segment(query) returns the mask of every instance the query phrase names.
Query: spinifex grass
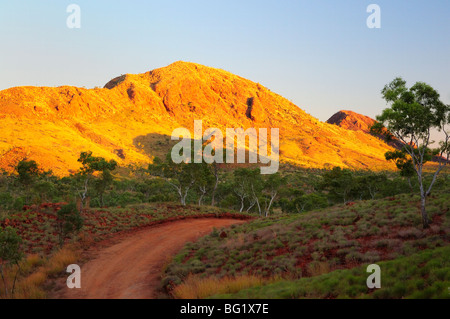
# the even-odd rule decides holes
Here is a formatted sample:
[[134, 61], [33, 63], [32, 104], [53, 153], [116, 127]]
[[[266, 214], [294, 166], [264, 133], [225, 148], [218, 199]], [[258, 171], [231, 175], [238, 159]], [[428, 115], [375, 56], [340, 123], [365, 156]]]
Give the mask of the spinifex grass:
[[165, 276], [174, 277], [180, 282], [191, 274], [220, 278], [253, 275], [269, 278], [275, 275], [281, 277], [294, 278], [314, 276], [341, 269], [353, 268], [366, 263], [374, 263], [415, 254], [425, 249], [432, 249], [448, 245], [450, 241], [450, 193], [434, 193], [428, 200], [428, 206], [433, 223], [431, 229], [423, 230], [419, 210], [419, 197], [411, 195], [401, 195], [381, 200], [356, 202], [353, 206], [339, 205], [321, 210], [293, 216], [281, 216], [257, 220], [241, 225], [232, 227], [225, 231], [227, 236], [218, 236], [217, 232], [203, 238], [185, 247], [165, 271]]
[[230, 298], [234, 299], [243, 298], [255, 299], [260, 298], [384, 298], [416, 298], [420, 299], [427, 298], [450, 298], [448, 287], [450, 287], [450, 246], [422, 251], [407, 257], [379, 263], [381, 270], [381, 289], [368, 289], [366, 284], [367, 274], [365, 265], [348, 270], [336, 270], [327, 274], [308, 278], [304, 278], [294, 281], [279, 280], [278, 282], [262, 286], [258, 286], [242, 290], [236, 293], [216, 295], [212, 298]]

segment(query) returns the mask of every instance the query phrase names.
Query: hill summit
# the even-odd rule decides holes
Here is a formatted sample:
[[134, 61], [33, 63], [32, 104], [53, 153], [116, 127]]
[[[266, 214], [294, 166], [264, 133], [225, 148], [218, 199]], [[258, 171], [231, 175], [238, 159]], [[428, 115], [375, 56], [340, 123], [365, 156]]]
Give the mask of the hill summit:
[[319, 168], [337, 166], [352, 168], [385, 169], [391, 166], [384, 160], [384, 153], [391, 148], [378, 139], [363, 132], [350, 130], [319, 121], [289, 101], [260, 84], [248, 80], [226, 71], [197, 64], [178, 61], [168, 66], [140, 74], [125, 74], [110, 81], [102, 88], [87, 89], [69, 86], [53, 87], [16, 87], [0, 91], [0, 168], [10, 170], [21, 159], [26, 157], [37, 161], [43, 168], [52, 170], [59, 175], [66, 175], [79, 168], [78, 158], [81, 151], [93, 151], [94, 155], [116, 160], [122, 165], [150, 163], [154, 156], [164, 156], [171, 146], [170, 136], [174, 128], [185, 127], [192, 132], [194, 120], [203, 119], [203, 127], [230, 128], [280, 128], [280, 157], [283, 161], [306, 167]]
[[370, 133], [370, 127], [377, 122], [370, 117], [351, 111], [345, 110], [341, 110], [328, 119], [326, 123], [338, 125], [343, 128], [355, 131], [361, 131], [366, 133]]

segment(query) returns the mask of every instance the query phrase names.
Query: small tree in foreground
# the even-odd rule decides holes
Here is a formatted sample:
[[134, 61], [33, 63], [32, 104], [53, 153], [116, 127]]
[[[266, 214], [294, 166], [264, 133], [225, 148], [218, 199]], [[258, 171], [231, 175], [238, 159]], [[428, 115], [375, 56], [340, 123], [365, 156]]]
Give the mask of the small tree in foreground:
[[[394, 162], [396, 166], [400, 171], [400, 176], [401, 176], [407, 179], [411, 192], [413, 192], [413, 188], [411, 182], [411, 178], [415, 177], [415, 172], [413, 163], [411, 158], [408, 158], [407, 152], [403, 150], [397, 150], [393, 151], [388, 151], [385, 155], [386, 160]], [[426, 160], [432, 159], [430, 158], [428, 159], [428, 155]], [[425, 163], [425, 157], [424, 160]]]
[[190, 164], [196, 166], [196, 174], [197, 178], [196, 180], [196, 184], [199, 194], [198, 205], [200, 206], [202, 205], [204, 196], [210, 191], [215, 192], [215, 188], [217, 188], [217, 183], [215, 183], [219, 180], [214, 178], [216, 177], [213, 175], [212, 166], [204, 162], [198, 164]]
[[278, 174], [274, 174], [266, 176], [261, 175], [259, 169], [255, 169], [239, 168], [234, 171], [233, 182], [233, 191], [240, 204], [239, 212], [243, 212], [246, 204], [247, 204], [246, 212], [250, 212], [253, 208], [258, 212], [260, 216], [268, 217], [275, 200], [278, 195], [280, 186], [286, 181]]
[[103, 199], [103, 195], [108, 185], [112, 183], [113, 179], [111, 173], [111, 171], [115, 170], [117, 166], [117, 162], [113, 160], [107, 161], [105, 158], [92, 156], [92, 152], [82, 152], [79, 157], [78, 161], [83, 165], [79, 173], [84, 177], [84, 186], [83, 190], [79, 191], [79, 195], [81, 200], [81, 210], [83, 209], [87, 195], [88, 191], [88, 186], [89, 182], [93, 177], [94, 172], [101, 172], [100, 177], [95, 183], [95, 187], [99, 197], [101, 205], [104, 206]]
[[[398, 154], [391, 159], [397, 160], [401, 159], [399, 168], [406, 173], [412, 167], [418, 179], [421, 199], [421, 211], [423, 227], [428, 229], [430, 222], [426, 210], [426, 198], [430, 193], [440, 172], [448, 162], [450, 154], [449, 133], [446, 129], [446, 125], [450, 124], [450, 106], [443, 103], [440, 99], [439, 93], [426, 83], [418, 82], [408, 89], [405, 81], [401, 78], [396, 78], [382, 89], [383, 98], [392, 106], [383, 111], [381, 115], [377, 116], [378, 123], [374, 125], [375, 130], [382, 134], [383, 125], [396, 138], [405, 144], [402, 151], [411, 159], [410, 165], [407, 158], [402, 159], [402, 155]], [[423, 166], [434, 155], [438, 163], [429, 185], [424, 185]], [[434, 150], [429, 147], [435, 142], [431, 140], [431, 134], [434, 129], [444, 134], [444, 138]], [[388, 159], [392, 154], [387, 154]]]
[[15, 275], [13, 285], [11, 290], [11, 294], [14, 295], [15, 285], [17, 277], [20, 271], [20, 265], [19, 263], [23, 256], [23, 254], [20, 249], [22, 241], [21, 237], [17, 233], [15, 229], [11, 227], [7, 227], [4, 229], [0, 228], [0, 273], [4, 286], [5, 296], [8, 297], [9, 293], [8, 284], [6, 280], [6, 274], [4, 273], [4, 269], [17, 264], [17, 271]]
[[198, 170], [201, 164], [187, 163], [183, 163], [177, 164], [173, 162], [169, 153], [166, 157], [165, 163], [158, 158], [155, 158], [153, 164], [149, 164], [148, 169], [149, 174], [153, 176], [157, 176], [163, 179], [175, 189], [180, 199], [181, 205], [186, 206], [186, 199], [190, 190], [194, 187], [198, 180]]
[[263, 177], [262, 186], [263, 186], [262, 191], [262, 196], [260, 200], [256, 194], [254, 194], [256, 200], [259, 213], [261, 216], [268, 217], [271, 210], [273, 204], [278, 195], [279, 189], [284, 182], [285, 184], [285, 178], [283, 178], [278, 174], [273, 174], [266, 176], [268, 177]]
[[309, 194], [304, 194], [294, 199], [292, 203], [294, 208], [297, 213], [302, 213], [308, 211], [310, 211], [316, 209], [324, 208], [328, 207], [328, 201], [325, 195], [324, 195], [320, 193], [313, 193]]
[[61, 208], [57, 213], [57, 226], [59, 237], [59, 241], [60, 247], [62, 247], [66, 238], [72, 233], [76, 233], [82, 228], [83, 224], [83, 220], [79, 212], [76, 207], [76, 203], [72, 203], [67, 205], [61, 207]]
[[34, 160], [30, 160], [24, 159], [19, 162], [15, 168], [18, 174], [17, 179], [20, 184], [24, 187], [25, 191], [25, 196], [27, 203], [30, 199], [30, 187], [34, 184], [36, 180], [39, 175], [39, 169], [38, 165]]
[[18, 174], [18, 181], [23, 185], [27, 187], [28, 187], [34, 182], [36, 178], [39, 174], [39, 169], [37, 164], [34, 160], [30, 160], [24, 159], [19, 162], [15, 168]]
[[339, 167], [335, 167], [331, 170], [325, 172], [322, 176], [322, 180], [320, 186], [321, 189], [328, 192], [328, 196], [332, 201], [336, 202], [342, 202], [345, 204], [350, 201], [354, 199], [355, 184], [355, 180], [353, 172], [348, 169], [343, 169]]

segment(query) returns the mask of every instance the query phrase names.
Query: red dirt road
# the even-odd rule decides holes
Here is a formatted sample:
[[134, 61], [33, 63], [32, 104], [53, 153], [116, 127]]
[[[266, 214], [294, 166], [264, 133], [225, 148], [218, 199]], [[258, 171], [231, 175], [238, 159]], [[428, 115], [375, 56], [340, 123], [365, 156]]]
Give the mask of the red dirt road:
[[127, 236], [111, 246], [89, 253], [93, 258], [81, 267], [81, 289], [70, 289], [65, 286], [50, 298], [103, 299], [148, 299], [157, 298], [158, 290], [160, 286], [160, 278], [162, 267], [188, 242], [193, 241], [211, 232], [214, 227], [218, 228], [242, 223], [246, 221], [231, 219], [220, 219], [210, 218], [208, 219], [193, 219], [178, 221], [138, 231]]

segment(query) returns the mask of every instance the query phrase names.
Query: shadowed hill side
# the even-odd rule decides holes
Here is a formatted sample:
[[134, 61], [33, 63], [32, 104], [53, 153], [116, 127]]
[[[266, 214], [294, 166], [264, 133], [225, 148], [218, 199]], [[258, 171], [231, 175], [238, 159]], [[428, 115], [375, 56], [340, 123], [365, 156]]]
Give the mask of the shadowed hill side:
[[[153, 156], [160, 155], [160, 150], [143, 149], [136, 145], [136, 138], [143, 136], [170, 136], [174, 128], [185, 127], [193, 132], [193, 120], [203, 119], [203, 128], [216, 127], [225, 132], [225, 128], [280, 128], [280, 160], [307, 167], [339, 166], [353, 168], [384, 169], [393, 167], [384, 160], [384, 153], [391, 148], [375, 137], [364, 133], [348, 130], [317, 120], [286, 99], [272, 92], [263, 86], [228, 72], [193, 63], [177, 62], [166, 67], [135, 75], [123, 75], [108, 82], [104, 88], [86, 89], [64, 86], [55, 88], [47, 87], [23, 87], [11, 88], [0, 92], [0, 167], [10, 171], [21, 156], [36, 160], [44, 169], [52, 169], [57, 175], [65, 175], [79, 167], [77, 160], [80, 152], [90, 150], [97, 156], [114, 159], [122, 165], [151, 162]], [[158, 145], [159, 141], [152, 141], [151, 145]]]

